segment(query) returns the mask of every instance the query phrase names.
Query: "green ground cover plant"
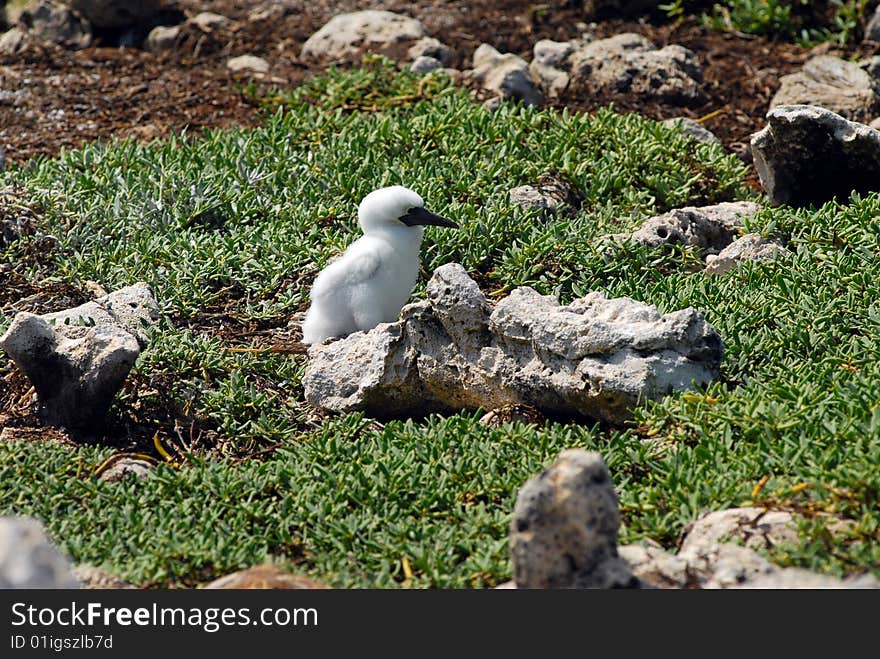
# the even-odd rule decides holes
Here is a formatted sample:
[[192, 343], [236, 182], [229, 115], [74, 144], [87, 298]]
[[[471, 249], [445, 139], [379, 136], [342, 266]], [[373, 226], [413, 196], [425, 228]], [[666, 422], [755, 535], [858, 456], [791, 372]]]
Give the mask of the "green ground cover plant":
[[864, 29], [870, 17], [869, 0], [728, 0], [722, 2], [707, 2], [703, 0], [673, 0], [657, 7], [669, 17], [678, 20], [688, 15], [698, 15], [703, 25], [712, 29], [750, 35], [758, 35], [792, 41], [808, 46], [824, 42], [831, 42], [843, 46], [856, 43], [864, 36]]
[[[339, 587], [488, 587], [510, 578], [507, 531], [517, 489], [565, 448], [583, 447], [603, 453], [620, 494], [623, 543], [648, 537], [673, 548], [684, 526], [704, 512], [752, 502], [801, 514], [801, 543], [773, 550], [772, 559], [836, 574], [880, 570], [880, 301], [880, 196], [852, 197], [807, 210], [767, 209], [751, 219], [749, 229], [784, 240], [792, 255], [773, 263], [750, 263], [720, 278], [702, 275], [698, 255], [685, 248], [597, 250], [598, 236], [635, 227], [646, 217], [676, 207], [756, 197], [744, 183], [744, 167], [718, 145], [699, 143], [654, 122], [608, 109], [589, 115], [507, 106], [490, 114], [441, 76], [422, 81], [378, 58], [356, 70], [332, 70], [295, 91], [247, 90], [268, 109], [263, 128], [188, 135], [146, 146], [128, 141], [86, 145], [52, 160], [37, 159], [4, 175], [40, 213], [37, 226], [1, 248], [0, 262], [18, 262], [33, 283], [62, 282], [78, 290], [90, 279], [112, 290], [144, 279], [154, 288], [164, 316], [110, 413], [107, 436], [92, 446], [0, 443], [0, 514], [35, 514], [76, 562], [96, 564], [141, 586], [187, 586], [270, 559]], [[311, 280], [327, 261], [357, 237], [355, 205], [370, 189], [399, 183], [417, 190], [434, 210], [462, 225], [460, 232], [427, 232], [417, 299], [434, 267], [456, 260], [496, 299], [521, 284], [566, 300], [596, 289], [654, 304], [662, 313], [693, 305], [716, 327], [726, 344], [722, 380], [703, 390], [677, 394], [639, 408], [632, 423], [617, 428], [562, 419], [488, 427], [480, 424], [481, 410], [379, 423], [358, 414], [328, 418], [316, 414], [303, 401], [304, 354], [270, 349], [305, 308]], [[143, 481], [99, 482], [93, 472], [119, 446], [155, 434], [175, 456]], [[524, 211], [509, 202], [506, 191], [544, 175], [560, 177], [576, 190], [580, 208], [551, 217]], [[831, 518], [846, 520], [845, 531], [828, 531]], [[12, 321], [13, 308], [5, 306], [0, 331]]]

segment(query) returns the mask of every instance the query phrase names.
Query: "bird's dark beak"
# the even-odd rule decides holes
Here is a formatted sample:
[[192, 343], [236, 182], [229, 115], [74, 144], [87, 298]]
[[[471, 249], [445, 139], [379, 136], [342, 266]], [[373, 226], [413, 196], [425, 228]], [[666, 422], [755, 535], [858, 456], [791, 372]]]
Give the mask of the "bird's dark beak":
[[453, 228], [459, 228], [459, 225], [450, 220], [421, 207], [415, 207], [410, 209], [404, 215], [399, 218], [406, 226], [429, 225]]

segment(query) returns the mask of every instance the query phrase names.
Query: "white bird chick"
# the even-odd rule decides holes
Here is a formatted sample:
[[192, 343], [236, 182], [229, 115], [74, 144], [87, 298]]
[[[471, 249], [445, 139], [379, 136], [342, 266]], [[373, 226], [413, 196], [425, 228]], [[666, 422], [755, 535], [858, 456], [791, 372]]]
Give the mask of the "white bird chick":
[[425, 225], [459, 228], [457, 224], [425, 209], [423, 199], [415, 192], [402, 186], [392, 186], [375, 190], [364, 197], [358, 207], [358, 221], [364, 235], [349, 246], [341, 257], [325, 267], [315, 279], [310, 296], [312, 302], [302, 326], [304, 344], [314, 344], [331, 337], [341, 337], [357, 331], [369, 330], [384, 322], [397, 321], [401, 309], [410, 297], [418, 275], [420, 247]]

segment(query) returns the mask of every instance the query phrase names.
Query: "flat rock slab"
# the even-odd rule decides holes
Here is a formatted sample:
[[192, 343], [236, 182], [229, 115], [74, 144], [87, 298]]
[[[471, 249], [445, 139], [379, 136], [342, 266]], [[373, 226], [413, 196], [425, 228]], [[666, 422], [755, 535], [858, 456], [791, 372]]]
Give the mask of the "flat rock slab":
[[519, 287], [493, 308], [460, 264], [448, 264], [437, 269], [427, 286], [428, 300], [403, 307], [399, 322], [382, 324], [371, 330], [312, 346], [303, 382], [307, 401], [324, 410], [343, 413], [361, 410], [379, 418], [476, 408], [490, 409], [519, 404], [530, 405], [542, 413], [591, 418], [616, 423], [628, 419], [634, 406], [642, 402], [713, 381], [718, 375], [724, 345], [713, 327], [692, 307], [661, 315], [655, 307], [626, 298], [610, 299], [596, 291], [565, 306], [527, 287]]
[[775, 205], [785, 204], [796, 206], [819, 205], [835, 197], [842, 201], [846, 201], [854, 190], [863, 194], [880, 189], [880, 132], [866, 125], [850, 121], [841, 116], [823, 108], [807, 105], [780, 106], [767, 113], [768, 125], [752, 137], [751, 146], [757, 172], [770, 200]]
[[781, 86], [771, 101], [770, 108], [788, 105], [816, 105], [841, 115], [850, 120], [865, 121], [874, 117], [878, 109], [878, 101], [871, 76], [858, 64], [828, 55], [822, 55], [808, 60], [801, 71], [780, 78]]

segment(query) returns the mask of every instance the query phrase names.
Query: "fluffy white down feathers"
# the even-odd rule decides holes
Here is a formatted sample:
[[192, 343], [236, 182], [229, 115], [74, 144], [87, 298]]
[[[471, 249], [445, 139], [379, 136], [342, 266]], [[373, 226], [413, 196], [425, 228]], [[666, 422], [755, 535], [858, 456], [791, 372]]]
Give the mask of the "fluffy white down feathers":
[[420, 247], [425, 224], [457, 228], [455, 223], [425, 209], [423, 200], [418, 194], [402, 186], [393, 186], [375, 190], [364, 197], [358, 207], [358, 221], [364, 235], [349, 246], [342, 256], [325, 267], [315, 279], [311, 292], [311, 304], [303, 323], [303, 344], [318, 343], [328, 338], [345, 336], [356, 331], [366, 331], [384, 322], [396, 321], [403, 306], [410, 297], [418, 275]]

